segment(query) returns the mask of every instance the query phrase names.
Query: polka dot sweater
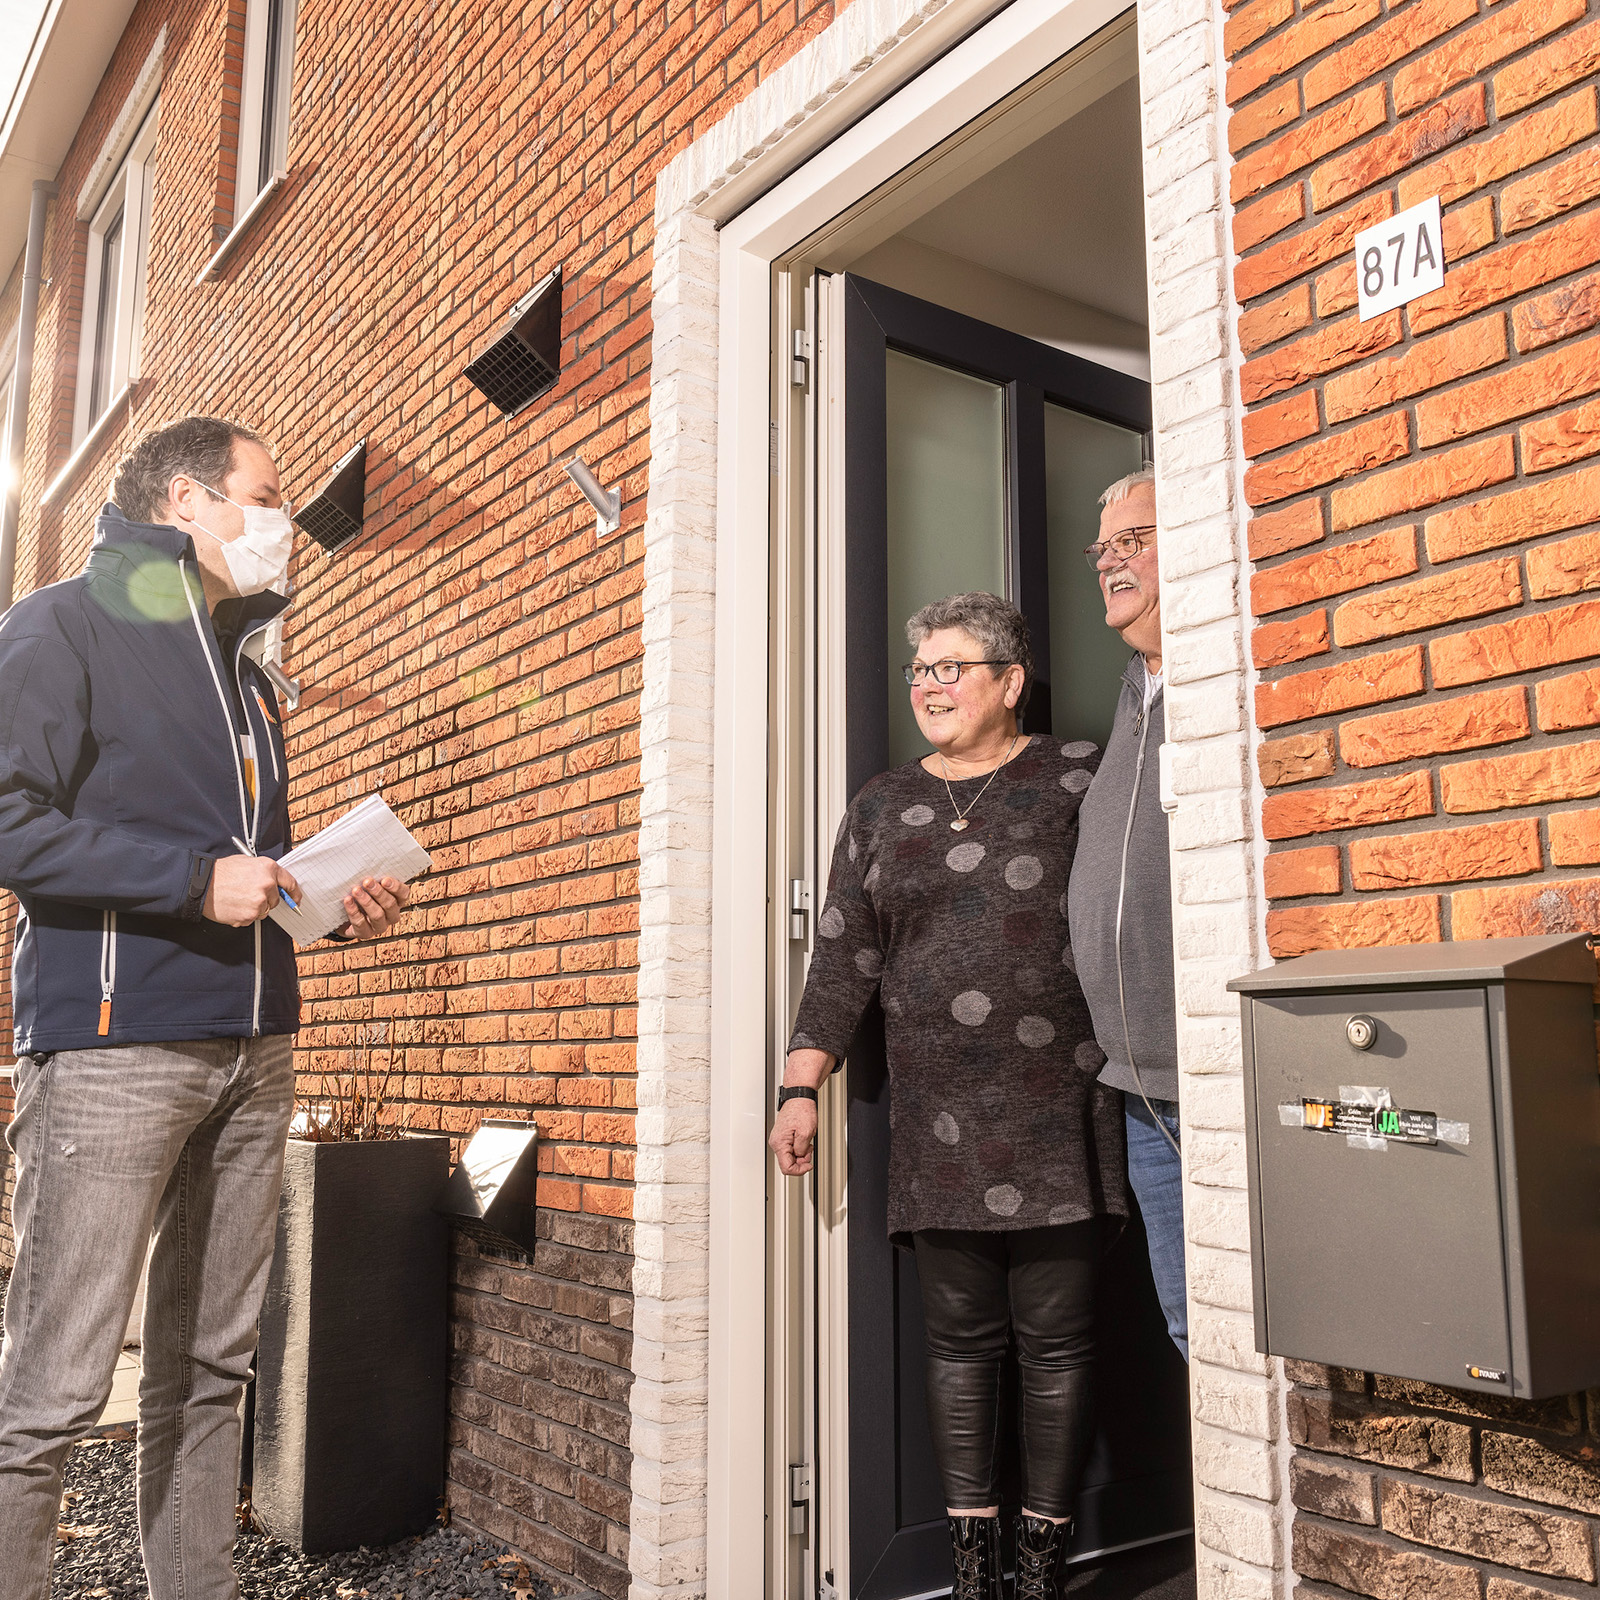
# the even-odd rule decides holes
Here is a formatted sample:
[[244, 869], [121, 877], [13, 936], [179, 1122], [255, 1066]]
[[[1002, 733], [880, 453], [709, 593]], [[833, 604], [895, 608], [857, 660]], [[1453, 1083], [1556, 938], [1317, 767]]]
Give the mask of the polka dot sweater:
[[1081, 801], [1098, 762], [1096, 746], [1034, 738], [977, 799], [984, 777], [952, 783], [956, 805], [972, 811], [960, 832], [944, 782], [913, 761], [865, 784], [841, 825], [811, 964], [789, 1048], [819, 1048], [843, 1059], [874, 998], [882, 1004], [890, 1083], [889, 1231], [900, 1241], [923, 1229], [1017, 1230], [1127, 1212], [1121, 1095], [1096, 1081], [1103, 1062], [1068, 943], [1066, 897]]

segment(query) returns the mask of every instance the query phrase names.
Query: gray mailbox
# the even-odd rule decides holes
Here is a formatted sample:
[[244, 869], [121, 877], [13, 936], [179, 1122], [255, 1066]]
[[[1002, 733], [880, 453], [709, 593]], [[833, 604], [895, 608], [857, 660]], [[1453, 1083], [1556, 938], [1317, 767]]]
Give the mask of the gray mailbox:
[[1263, 1352], [1458, 1387], [1529, 1398], [1571, 1392], [1600, 1382], [1600, 1097], [1593, 999], [1597, 961], [1581, 935], [1317, 952], [1235, 980], [1228, 986], [1241, 994], [1256, 1343]]

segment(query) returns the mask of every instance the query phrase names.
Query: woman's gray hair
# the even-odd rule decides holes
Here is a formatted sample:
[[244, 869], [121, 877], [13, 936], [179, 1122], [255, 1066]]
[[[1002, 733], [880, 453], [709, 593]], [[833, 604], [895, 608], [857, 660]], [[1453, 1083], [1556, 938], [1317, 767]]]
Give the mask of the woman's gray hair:
[[1155, 488], [1156, 474], [1154, 465], [1146, 465], [1138, 471], [1128, 474], [1112, 483], [1100, 496], [1099, 503], [1103, 508], [1114, 505], [1125, 499], [1137, 489], [1145, 485]]
[[952, 627], [965, 631], [981, 645], [984, 659], [1023, 666], [1024, 682], [1015, 710], [1019, 720], [1027, 705], [1032, 686], [1034, 670], [1028, 622], [1014, 605], [991, 593], [979, 591], [954, 595], [925, 605], [906, 622], [907, 641], [915, 651], [930, 633]]

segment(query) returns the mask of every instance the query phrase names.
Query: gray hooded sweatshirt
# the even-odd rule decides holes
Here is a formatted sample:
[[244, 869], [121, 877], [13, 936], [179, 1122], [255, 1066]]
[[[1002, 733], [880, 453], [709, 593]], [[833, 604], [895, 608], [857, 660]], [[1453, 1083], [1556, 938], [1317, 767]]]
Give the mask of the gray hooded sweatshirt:
[[[1143, 1090], [1152, 1100], [1177, 1101], [1178, 1086], [1168, 821], [1160, 803], [1158, 750], [1164, 738], [1164, 699], [1158, 687], [1144, 728], [1144, 659], [1136, 653], [1124, 674], [1110, 740], [1079, 812], [1079, 839], [1068, 890], [1071, 950], [1099, 1044], [1107, 1057], [1100, 1081], [1131, 1093]], [[1142, 736], [1145, 756], [1126, 854], [1126, 881], [1124, 886], [1124, 840]], [[1126, 1033], [1118, 986], [1117, 921], [1119, 893], [1122, 900], [1121, 944]], [[1138, 1078], [1129, 1062], [1130, 1042]]]

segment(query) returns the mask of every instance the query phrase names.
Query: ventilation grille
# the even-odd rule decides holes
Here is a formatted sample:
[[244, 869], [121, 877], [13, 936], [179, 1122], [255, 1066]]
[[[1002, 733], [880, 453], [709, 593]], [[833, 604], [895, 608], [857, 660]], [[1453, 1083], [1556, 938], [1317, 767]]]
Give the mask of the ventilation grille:
[[514, 416], [551, 387], [559, 377], [561, 272], [559, 266], [513, 307], [505, 331], [465, 368], [465, 376], [507, 417]]
[[312, 500], [296, 509], [293, 520], [330, 555], [359, 536], [363, 527], [365, 491], [365, 443], [363, 439], [335, 465], [327, 482]]

